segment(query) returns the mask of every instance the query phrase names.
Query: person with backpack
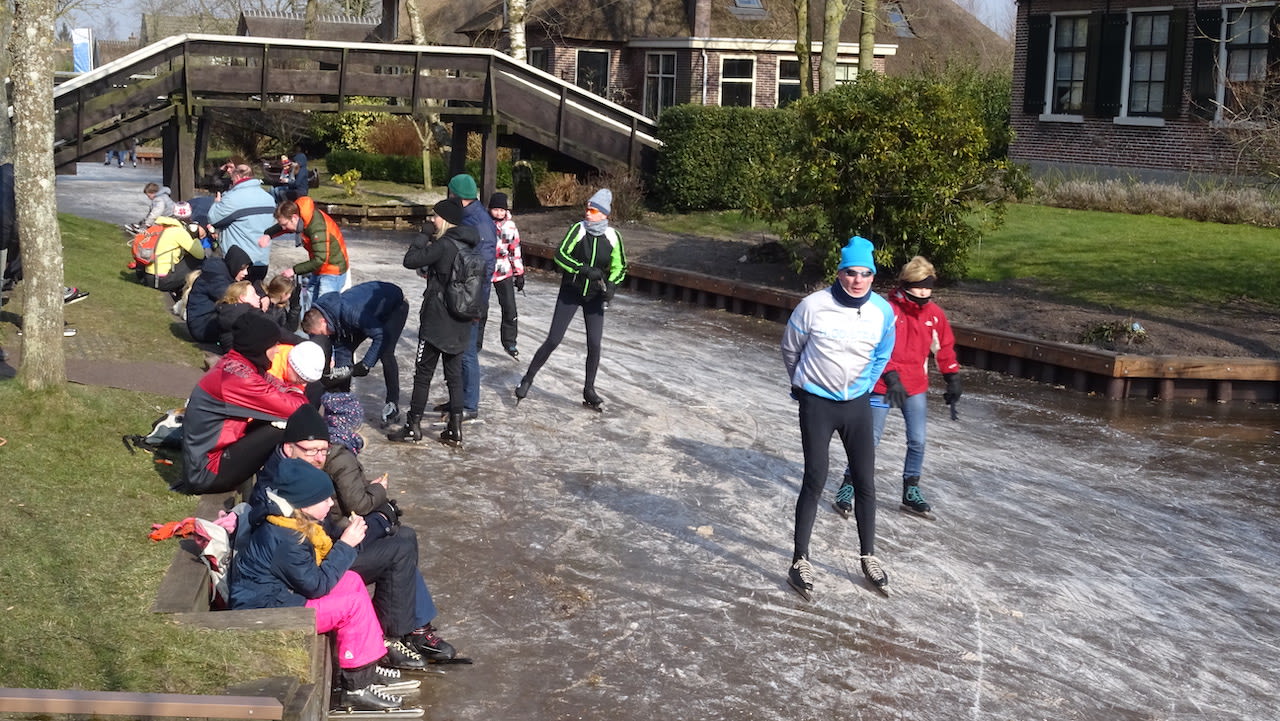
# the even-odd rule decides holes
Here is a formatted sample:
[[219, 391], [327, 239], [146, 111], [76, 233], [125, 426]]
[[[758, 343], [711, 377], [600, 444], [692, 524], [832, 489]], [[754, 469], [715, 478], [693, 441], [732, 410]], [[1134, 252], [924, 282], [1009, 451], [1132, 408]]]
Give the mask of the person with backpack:
[[516, 301], [516, 293], [523, 290], [525, 280], [518, 228], [511, 215], [508, 197], [505, 193], [496, 192], [489, 199], [489, 210], [495, 224], [498, 237], [496, 263], [492, 278], [493, 292], [497, 297], [501, 310], [500, 339], [504, 350], [513, 358], [518, 358], [517, 340], [518, 330], [518, 315]]
[[273, 237], [287, 233], [299, 233], [309, 259], [281, 271], [286, 276], [308, 276], [301, 282], [301, 312], [305, 313], [320, 295], [341, 291], [346, 285], [349, 275], [349, 257], [342, 233], [337, 223], [326, 213], [318, 208], [308, 195], [293, 201], [284, 201], [277, 206], [275, 213], [276, 224], [266, 229], [258, 241], [259, 246], [267, 247]]
[[357, 558], [357, 549], [366, 538], [367, 526], [363, 518], [355, 516], [335, 540], [320, 525], [333, 505], [334, 486], [327, 475], [301, 458], [283, 460], [267, 497], [263, 522], [248, 531], [248, 537], [236, 553], [229, 580], [231, 608], [236, 609], [303, 607], [314, 609], [316, 633], [334, 632], [337, 670], [337, 697], [333, 708], [363, 711], [385, 711], [403, 709], [403, 698], [388, 692], [387, 686], [405, 688], [398, 672], [381, 664], [392, 664], [376, 612], [361, 576], [351, 569]]
[[[301, 329], [315, 340], [319, 335], [328, 337], [332, 351], [333, 370], [329, 375], [339, 378], [343, 376], [365, 377], [378, 362], [382, 362], [386, 394], [381, 416], [384, 425], [399, 420], [400, 387], [398, 363], [395, 356], [396, 347], [407, 320], [409, 306], [400, 287], [390, 282], [371, 281], [357, 285], [340, 293], [330, 293], [320, 296], [302, 318]], [[362, 359], [353, 363], [355, 351], [367, 339], [370, 345]]]
[[[485, 261], [486, 280], [492, 277], [496, 264], [498, 239], [495, 224], [484, 204], [479, 201], [478, 189], [474, 178], [468, 174], [462, 173], [451, 178], [447, 186], [449, 196], [457, 201], [464, 211], [461, 224], [476, 229], [479, 239], [477, 247]], [[483, 326], [487, 313], [492, 283], [486, 282], [481, 290], [482, 311], [476, 317], [480, 320], [471, 327], [469, 343], [462, 360], [462, 375], [464, 386], [464, 422], [478, 420], [478, 408], [480, 393], [480, 371], [478, 357], [483, 345]]]
[[610, 189], [601, 188], [588, 200], [583, 219], [570, 227], [555, 253], [555, 261], [562, 271], [562, 282], [547, 338], [537, 351], [515, 391], [517, 403], [526, 397], [537, 373], [562, 340], [574, 315], [581, 308], [586, 331], [587, 347], [583, 400], [584, 406], [600, 411], [603, 404], [594, 387], [600, 359], [606, 305], [613, 297], [616, 287], [626, 277], [627, 265], [621, 234], [609, 225], [612, 197]]
[[135, 236], [130, 244], [132, 259], [129, 266], [142, 284], [173, 294], [180, 292], [189, 274], [201, 268], [206, 253], [201, 240], [204, 234], [202, 228], [195, 226], [194, 234], [188, 226], [173, 218], [162, 216], [154, 224]]
[[489, 276], [483, 274], [483, 253], [478, 249], [479, 235], [474, 227], [462, 225], [463, 209], [458, 200], [449, 198], [434, 205], [431, 221], [435, 231], [429, 236], [423, 235], [413, 241], [404, 256], [404, 267], [416, 270], [427, 281], [420, 313], [419, 342], [416, 357], [413, 388], [404, 426], [387, 437], [392, 441], [415, 442], [422, 439], [421, 421], [429, 400], [430, 385], [438, 361], [443, 356], [444, 376], [450, 394], [446, 427], [439, 437], [443, 443], [461, 446], [464, 394], [462, 371], [462, 355], [472, 345], [474, 320], [451, 311], [446, 299], [447, 292], [460, 254], [472, 255], [471, 291], [479, 294], [477, 284], [487, 286]]

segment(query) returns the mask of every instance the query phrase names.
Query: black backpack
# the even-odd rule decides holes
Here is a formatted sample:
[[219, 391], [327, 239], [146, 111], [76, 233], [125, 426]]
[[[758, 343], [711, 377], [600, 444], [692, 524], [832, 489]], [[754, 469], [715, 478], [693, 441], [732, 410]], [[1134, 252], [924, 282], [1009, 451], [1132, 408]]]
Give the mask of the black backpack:
[[445, 283], [443, 297], [446, 308], [450, 314], [459, 320], [475, 320], [483, 316], [487, 308], [483, 294], [484, 284], [490, 280], [487, 273], [485, 258], [474, 246], [468, 246], [451, 239], [457, 250], [452, 265], [449, 278]]

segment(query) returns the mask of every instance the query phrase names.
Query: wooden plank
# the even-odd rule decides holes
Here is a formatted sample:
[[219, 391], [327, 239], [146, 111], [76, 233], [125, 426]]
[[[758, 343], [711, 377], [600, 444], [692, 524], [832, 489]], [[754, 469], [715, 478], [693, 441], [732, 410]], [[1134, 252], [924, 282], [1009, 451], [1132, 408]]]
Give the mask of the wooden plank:
[[283, 707], [278, 699], [266, 697], [195, 695], [181, 694], [92, 691], [71, 689], [63, 690], [11, 688], [0, 688], [0, 711], [15, 713], [82, 714], [118, 716], [179, 717], [194, 717], [240, 719], [283, 719]]
[[1267, 359], [1121, 355], [1116, 358], [1116, 376], [1132, 377], [1241, 381], [1262, 381], [1275, 382], [1280, 381], [1280, 363]]
[[289, 607], [285, 608], [249, 609], [178, 613], [174, 614], [170, 617], [179, 624], [213, 630], [245, 630], [298, 631], [315, 632], [315, 609], [303, 607]]

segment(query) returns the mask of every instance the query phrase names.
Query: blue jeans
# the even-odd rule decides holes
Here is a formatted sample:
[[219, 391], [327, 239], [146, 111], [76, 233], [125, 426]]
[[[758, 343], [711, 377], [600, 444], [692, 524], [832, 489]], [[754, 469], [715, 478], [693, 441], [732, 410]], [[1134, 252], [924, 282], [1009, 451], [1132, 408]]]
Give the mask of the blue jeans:
[[319, 296], [331, 292], [339, 292], [345, 287], [349, 272], [336, 275], [325, 275], [312, 273], [306, 276], [302, 282], [302, 291], [300, 295], [300, 313], [305, 314]]
[[[903, 478], [917, 477], [921, 476], [926, 443], [927, 392], [908, 396], [905, 405], [900, 410], [904, 420], [907, 448], [903, 469]], [[890, 409], [882, 395], [873, 395], [871, 399], [874, 441], [878, 447]]]
[[463, 403], [464, 411], [471, 412], [477, 412], [480, 392], [480, 371], [478, 362], [479, 324], [472, 323], [467, 347], [462, 354], [462, 367]]

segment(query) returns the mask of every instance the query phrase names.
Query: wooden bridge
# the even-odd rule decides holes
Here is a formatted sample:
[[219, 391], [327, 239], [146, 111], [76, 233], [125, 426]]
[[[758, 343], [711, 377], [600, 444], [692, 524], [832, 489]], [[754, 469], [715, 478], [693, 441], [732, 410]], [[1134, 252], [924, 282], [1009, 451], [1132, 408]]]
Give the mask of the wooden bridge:
[[[651, 168], [657, 157], [656, 126], [652, 120], [490, 49], [328, 42], [233, 36], [185, 35], [167, 38], [60, 85], [55, 88], [55, 164], [62, 173], [81, 160], [99, 160], [105, 151], [132, 138], [163, 137], [163, 177], [177, 198], [190, 198], [204, 160], [211, 121], [230, 111], [348, 112], [361, 111], [408, 115], [436, 114], [453, 128], [453, 148], [465, 148], [469, 134], [482, 137], [482, 187], [488, 195], [496, 185], [496, 149], [501, 145], [549, 152], [565, 170], [621, 172]], [[450, 172], [462, 171], [465, 153], [453, 153]]]

